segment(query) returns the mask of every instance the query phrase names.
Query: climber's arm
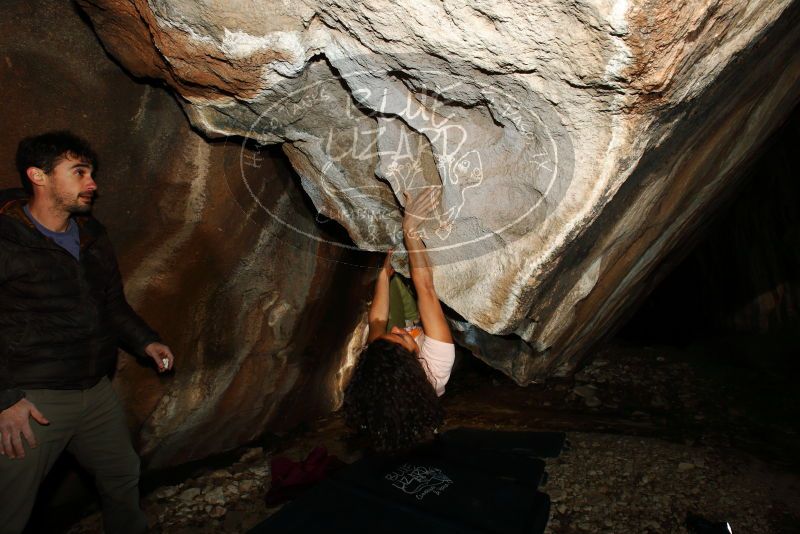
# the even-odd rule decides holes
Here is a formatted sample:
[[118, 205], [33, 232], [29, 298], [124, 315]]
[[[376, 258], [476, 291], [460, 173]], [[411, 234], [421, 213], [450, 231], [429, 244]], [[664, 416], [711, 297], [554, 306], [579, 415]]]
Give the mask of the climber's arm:
[[368, 337], [367, 342], [370, 343], [381, 335], [386, 333], [386, 327], [388, 322], [389, 312], [389, 282], [394, 271], [391, 265], [392, 250], [390, 250], [378, 275], [375, 285], [374, 293], [368, 316]]
[[425, 246], [420, 236], [419, 228], [421, 223], [433, 209], [437, 200], [432, 194], [425, 192], [414, 198], [406, 197], [406, 209], [403, 221], [404, 241], [408, 252], [411, 276], [417, 295], [417, 304], [424, 332], [426, 336], [438, 341], [449, 343], [453, 343], [450, 329], [434, 287], [433, 272]]

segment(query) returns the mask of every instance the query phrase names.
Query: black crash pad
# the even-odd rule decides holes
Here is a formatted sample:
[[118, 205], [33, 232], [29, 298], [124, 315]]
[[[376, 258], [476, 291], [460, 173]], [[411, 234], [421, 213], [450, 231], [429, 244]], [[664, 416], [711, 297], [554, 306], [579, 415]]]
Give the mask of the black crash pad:
[[[530, 534], [543, 532], [549, 516], [549, 496], [536, 490], [544, 474], [544, 461], [531, 456], [530, 451], [557, 455], [559, 439], [563, 445], [563, 434], [540, 433], [540, 443], [536, 446], [536, 433], [491, 432], [459, 429], [444, 434], [434, 443], [398, 457], [366, 457], [342, 469], [292, 502], [249, 532], [256, 534], [271, 532], [379, 532], [408, 534], [409, 529], [447, 533], [489, 532]], [[498, 450], [491, 449], [492, 437], [486, 434], [497, 434]]]
[[561, 432], [503, 431], [490, 431], [466, 428], [458, 428], [446, 432], [441, 436], [441, 440], [448, 445], [456, 447], [463, 447], [480, 450], [514, 453], [539, 458], [554, 458], [558, 456], [565, 445], [565, 434]]

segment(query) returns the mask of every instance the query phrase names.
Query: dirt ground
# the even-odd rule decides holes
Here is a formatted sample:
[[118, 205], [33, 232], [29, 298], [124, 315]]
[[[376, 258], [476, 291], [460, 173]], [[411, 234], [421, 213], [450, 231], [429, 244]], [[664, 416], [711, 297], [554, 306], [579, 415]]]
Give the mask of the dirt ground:
[[[523, 388], [467, 356], [461, 357], [444, 399], [448, 428], [465, 427], [510, 430], [555, 430], [567, 432], [567, 446], [559, 457], [547, 460], [548, 481], [541, 489], [551, 496], [552, 505], [548, 534], [592, 532], [629, 533], [683, 533], [688, 512], [712, 521], [728, 521], [733, 533], [800, 533], [800, 406], [796, 375], [778, 366], [721, 357], [716, 349], [614, 346], [600, 350], [576, 376]], [[301, 460], [317, 445], [324, 445], [330, 453], [349, 463], [360, 456], [345, 443], [342, 421], [335, 413], [287, 435], [274, 436], [181, 474], [163, 474], [143, 480], [143, 505], [155, 532], [190, 533], [245, 532], [280, 508], [265, 506], [263, 497], [270, 484], [270, 459], [278, 455]], [[95, 512], [68, 529], [73, 534], [101, 531], [99, 514]]]

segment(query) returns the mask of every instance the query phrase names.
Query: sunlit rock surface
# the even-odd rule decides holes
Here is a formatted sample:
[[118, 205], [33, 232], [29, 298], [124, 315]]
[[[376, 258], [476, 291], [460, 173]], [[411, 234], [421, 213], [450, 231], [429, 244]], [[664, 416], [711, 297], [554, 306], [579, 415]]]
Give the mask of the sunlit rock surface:
[[[441, 207], [425, 221], [425, 240], [437, 264], [435, 280], [443, 301], [450, 307], [463, 344], [522, 384], [566, 371], [641, 298], [645, 280], [662, 258], [696, 231], [763, 140], [798, 100], [800, 63], [798, 1], [621, 1], [468, 2], [307, 0], [289, 3], [270, 0], [240, 1], [79, 0], [109, 52], [135, 75], [163, 79], [176, 90], [193, 125], [209, 136], [245, 136], [261, 144], [281, 144], [318, 212], [345, 225], [355, 244], [367, 250], [385, 250], [401, 242], [397, 231], [405, 192], [440, 191]], [[241, 166], [243, 181], [252, 182], [251, 169]]]
[[[13, 163], [17, 143], [22, 137], [57, 128], [69, 128], [90, 140], [99, 154], [97, 218], [106, 225], [118, 254], [128, 297], [135, 309], [160, 333], [176, 355], [176, 372], [161, 376], [127, 356], [121, 356], [114, 383], [127, 410], [135, 441], [148, 469], [172, 465], [236, 447], [270, 430], [287, 428], [338, 407], [341, 378], [362, 340], [363, 329], [359, 326], [369, 289], [369, 270], [347, 266], [362, 263], [352, 250], [330, 250], [302, 195], [281, 158], [264, 151], [258, 157], [258, 187], [248, 191], [238, 176], [240, 160], [254, 154], [237, 142], [209, 142], [191, 129], [180, 108], [166, 90], [136, 83], [105, 54], [92, 31], [67, 2], [6, 2], [0, 25], [0, 94], [2, 187], [20, 186]], [[262, 206], [321, 241], [302, 240], [266, 215]]]

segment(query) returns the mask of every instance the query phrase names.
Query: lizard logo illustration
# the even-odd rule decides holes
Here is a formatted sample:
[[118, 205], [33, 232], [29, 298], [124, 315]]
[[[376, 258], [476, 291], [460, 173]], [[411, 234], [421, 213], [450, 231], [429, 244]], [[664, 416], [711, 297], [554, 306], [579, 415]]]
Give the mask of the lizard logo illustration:
[[[369, 55], [358, 61], [352, 57], [344, 69], [313, 61], [304, 76], [288, 79], [273, 90], [257, 108], [261, 112], [244, 137], [256, 142], [257, 148], [243, 142], [238, 164], [246, 195], [239, 204], [249, 217], [254, 203], [272, 219], [312, 242], [324, 242], [339, 248], [355, 250], [379, 250], [402, 239], [403, 205], [407, 193], [412, 197], [428, 194], [418, 231], [431, 252], [438, 252], [436, 262], [450, 262], [480, 256], [529, 234], [560, 206], [574, 177], [575, 156], [571, 138], [558, 109], [535, 90], [516, 83], [493, 84], [483, 77], [433, 69], [405, 72], [386, 69], [380, 59]], [[334, 219], [348, 231], [350, 239], [336, 239], [294, 221], [298, 214], [269, 197], [262, 198], [265, 183], [273, 169], [259, 148], [282, 142], [303, 188], [313, 203], [320, 224]], [[418, 64], [418, 58], [411, 56], [405, 64]], [[237, 194], [241, 188], [238, 183], [230, 189]]]
[[[430, 140], [432, 147], [439, 146], [441, 151], [437, 159], [437, 169], [441, 182], [432, 184], [427, 182], [424, 176], [419, 153], [414, 157], [398, 153], [387, 166], [386, 177], [400, 197], [405, 191], [414, 195], [424, 193], [441, 196], [442, 209], [433, 213], [429, 218], [435, 220], [436, 234], [441, 240], [447, 239], [466, 202], [468, 189], [477, 187], [483, 183], [484, 175], [480, 153], [474, 149], [464, 152], [463, 148], [467, 138], [467, 131], [462, 125], [448, 124], [434, 128], [427, 128], [422, 131]], [[423, 238], [429, 237], [423, 228], [420, 233]]]
[[392, 483], [392, 486], [409, 495], [413, 495], [416, 499], [421, 500], [431, 493], [438, 496], [454, 482], [438, 468], [408, 464], [404, 464], [385, 476], [386, 480]]
[[[447, 239], [466, 202], [467, 190], [483, 184], [484, 176], [480, 153], [475, 149], [464, 151], [468, 131], [460, 124], [446, 124], [424, 128], [420, 139], [428, 139], [432, 150], [439, 149], [436, 167], [439, 179], [433, 183], [424, 175], [422, 163], [423, 147], [409, 140], [409, 134], [402, 130], [397, 147], [378, 151], [379, 157], [383, 158], [385, 165], [383, 176], [389, 183], [398, 198], [402, 198], [405, 192], [415, 195], [428, 193], [441, 199], [442, 208], [429, 215], [426, 219], [434, 221], [435, 233], [441, 240]], [[379, 183], [349, 187], [335, 187], [331, 185], [341, 173], [340, 164], [347, 157], [355, 159], [359, 156], [352, 148], [345, 154], [332, 154], [331, 132], [325, 149], [330, 158], [322, 168], [322, 174], [331, 180], [323, 180], [321, 185], [328, 198], [336, 198], [343, 204], [355, 205], [366, 200], [380, 206], [384, 202], [381, 196], [384, 186]], [[365, 133], [382, 135], [384, 131], [380, 126], [376, 129]], [[420, 235], [424, 240], [430, 237], [423, 227], [420, 231]], [[384, 213], [387, 211], [374, 209], [375, 213]]]

